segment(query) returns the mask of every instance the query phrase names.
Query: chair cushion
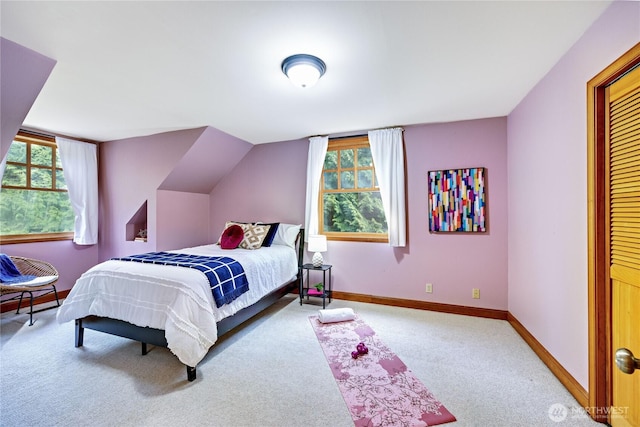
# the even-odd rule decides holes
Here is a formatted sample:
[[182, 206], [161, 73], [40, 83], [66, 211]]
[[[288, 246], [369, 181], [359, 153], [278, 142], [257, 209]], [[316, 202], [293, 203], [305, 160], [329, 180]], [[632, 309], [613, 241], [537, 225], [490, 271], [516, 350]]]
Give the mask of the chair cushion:
[[36, 277], [33, 279], [28, 281], [13, 283], [3, 283], [3, 286], [27, 287], [34, 287], [46, 285], [55, 282], [58, 278], [58, 276], [46, 276]]

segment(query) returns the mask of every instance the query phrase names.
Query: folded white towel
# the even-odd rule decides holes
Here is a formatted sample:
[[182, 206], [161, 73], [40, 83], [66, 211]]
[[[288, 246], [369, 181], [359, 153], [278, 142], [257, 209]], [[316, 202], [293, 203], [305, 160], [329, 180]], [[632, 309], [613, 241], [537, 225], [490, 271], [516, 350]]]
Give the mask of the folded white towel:
[[336, 309], [327, 309], [319, 310], [318, 318], [321, 323], [327, 323], [347, 321], [354, 320], [355, 316], [353, 309], [349, 308], [338, 308]]

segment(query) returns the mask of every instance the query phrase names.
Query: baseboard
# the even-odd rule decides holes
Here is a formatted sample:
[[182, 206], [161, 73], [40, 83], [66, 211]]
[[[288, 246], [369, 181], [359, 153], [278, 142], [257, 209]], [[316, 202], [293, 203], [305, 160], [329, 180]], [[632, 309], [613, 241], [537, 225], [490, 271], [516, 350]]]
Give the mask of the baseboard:
[[509, 311], [446, 304], [406, 299], [394, 298], [345, 292], [333, 291], [333, 298], [343, 300], [362, 302], [426, 310], [502, 320], [507, 320], [516, 331], [564, 386], [574, 397], [582, 407], [588, 407], [589, 403], [588, 393], [575, 379], [513, 315]]
[[[0, 312], [2, 313], [10, 311], [16, 311], [18, 308], [18, 300], [13, 300], [11, 301], [3, 302], [0, 305]], [[55, 301], [55, 294], [48, 294], [41, 297], [36, 297], [34, 300], [34, 304], [40, 304]], [[65, 299], [71, 290], [63, 290], [58, 292], [58, 299]], [[28, 295], [23, 299], [20, 309], [25, 308], [28, 310], [29, 306], [29, 300]]]
[[511, 313], [508, 313], [508, 321], [511, 325], [532, 349], [558, 379], [573, 396], [583, 408], [589, 407], [589, 396], [587, 391], [575, 379], [545, 348]]
[[415, 300], [377, 296], [345, 292], [333, 291], [332, 296], [336, 299], [386, 305], [401, 307], [418, 309], [456, 314], [465, 315], [503, 320], [507, 320], [508, 311], [500, 310], [472, 307]]

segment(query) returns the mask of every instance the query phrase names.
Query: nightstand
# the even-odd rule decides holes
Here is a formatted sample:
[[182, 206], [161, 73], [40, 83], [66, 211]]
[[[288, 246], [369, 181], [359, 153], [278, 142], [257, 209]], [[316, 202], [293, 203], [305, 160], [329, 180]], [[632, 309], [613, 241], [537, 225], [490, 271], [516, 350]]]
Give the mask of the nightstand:
[[[303, 265], [301, 268], [301, 276], [299, 284], [300, 304], [301, 306], [305, 296], [308, 302], [310, 297], [315, 297], [322, 298], [322, 307], [325, 308], [326, 304], [327, 297], [331, 304], [332, 292], [332, 265], [323, 264], [321, 267], [314, 267], [313, 264], [308, 263]], [[323, 291], [321, 292], [315, 290], [317, 289], [310, 285], [309, 276], [311, 271], [322, 272], [322, 281]], [[305, 280], [304, 273], [306, 270], [306, 278]], [[328, 273], [328, 281], [327, 278], [327, 271]]]

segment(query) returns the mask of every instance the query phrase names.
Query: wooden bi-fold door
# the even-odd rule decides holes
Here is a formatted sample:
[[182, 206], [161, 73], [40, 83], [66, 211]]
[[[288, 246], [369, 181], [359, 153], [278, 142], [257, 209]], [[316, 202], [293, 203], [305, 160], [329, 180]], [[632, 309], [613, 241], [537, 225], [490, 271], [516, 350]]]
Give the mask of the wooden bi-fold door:
[[611, 425], [615, 427], [640, 427], [640, 67], [636, 67], [610, 85], [605, 91], [608, 107], [608, 171], [609, 239], [611, 299], [611, 336], [614, 366], [612, 366], [612, 404], [609, 416]]

